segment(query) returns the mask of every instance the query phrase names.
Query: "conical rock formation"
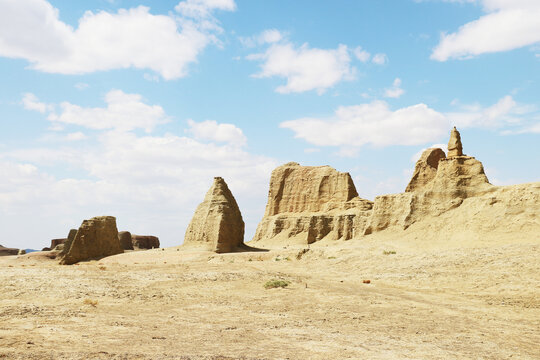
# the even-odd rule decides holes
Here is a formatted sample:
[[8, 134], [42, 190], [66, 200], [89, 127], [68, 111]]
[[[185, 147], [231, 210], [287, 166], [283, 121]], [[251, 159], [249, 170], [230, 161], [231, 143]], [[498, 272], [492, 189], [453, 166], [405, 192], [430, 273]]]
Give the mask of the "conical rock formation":
[[460, 134], [458, 130], [457, 130], [455, 126], [451, 131], [451, 133], [448, 145], [448, 158], [450, 158], [456, 156], [463, 156], [463, 149]]
[[202, 203], [198, 206], [185, 234], [184, 245], [188, 247], [195, 247], [220, 253], [231, 252], [243, 247], [244, 229], [244, 222], [240, 211], [236, 201], [223, 178], [219, 177], [214, 177], [214, 183], [207, 193]]
[[265, 214], [258, 226], [253, 241], [257, 245], [273, 245], [308, 244], [323, 240], [348, 240], [354, 237], [356, 233], [362, 233], [371, 211], [372, 203], [359, 197], [351, 177], [348, 173], [341, 173], [328, 166], [320, 166], [316, 167], [302, 166], [297, 163], [287, 163], [277, 168], [272, 172], [268, 199]]
[[59, 254], [60, 260], [60, 264], [70, 265], [82, 261], [118, 254], [123, 252], [118, 236], [118, 232], [115, 217], [109, 216], [92, 217], [90, 220], [84, 220], [73, 239], [68, 238], [61, 253]]

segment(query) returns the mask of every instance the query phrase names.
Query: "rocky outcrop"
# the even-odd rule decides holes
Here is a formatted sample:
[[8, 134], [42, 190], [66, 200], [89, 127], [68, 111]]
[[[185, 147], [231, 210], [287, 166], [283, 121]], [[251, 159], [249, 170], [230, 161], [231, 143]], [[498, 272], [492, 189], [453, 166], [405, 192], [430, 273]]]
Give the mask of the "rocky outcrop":
[[118, 254], [123, 252], [118, 237], [118, 231], [116, 225], [116, 219], [111, 216], [95, 217], [89, 220], [84, 220], [77, 232], [73, 240], [69, 240], [64, 243], [64, 247], [59, 255], [60, 259], [60, 264], [64, 264], [68, 265], [87, 260], [100, 258], [113, 255]]
[[448, 145], [448, 158], [450, 158], [456, 156], [463, 156], [463, 149], [460, 134], [458, 130], [454, 127], [451, 132], [451, 133]]
[[24, 249], [19, 249], [17, 255], [24, 255], [26, 254], [26, 250]]
[[132, 236], [130, 232], [126, 231], [122, 231], [118, 233], [118, 236], [122, 249], [127, 250], [134, 250], [133, 244], [132, 241]]
[[[473, 157], [462, 155], [455, 155], [444, 158], [442, 150], [438, 149], [428, 149], [422, 155], [421, 159], [417, 162], [414, 175], [404, 194], [385, 195], [376, 197], [372, 216], [364, 233], [369, 234], [395, 226], [406, 230], [411, 224], [424, 219], [435, 217], [460, 206], [465, 199], [484, 195], [493, 191], [495, 187], [489, 183], [488, 179], [484, 172], [482, 163]], [[454, 154], [462, 149], [459, 133], [455, 128], [451, 133], [451, 140], [449, 146], [453, 146], [452, 150]]]
[[133, 235], [132, 233], [131, 237], [132, 247], [131, 249], [148, 249], [159, 248], [160, 246], [159, 238], [155, 236], [143, 235]]
[[[65, 243], [68, 241], [72, 242], [77, 232], [77, 229], [70, 229], [69, 233], [67, 238], [52, 239], [50, 248], [53, 249], [57, 248], [57, 246]], [[59, 250], [61, 250], [60, 247]]]
[[252, 242], [257, 245], [274, 244], [285, 245], [290, 244], [308, 244], [323, 240], [348, 240], [363, 232], [372, 207], [372, 202], [359, 197], [351, 177], [348, 173], [341, 173], [328, 166], [313, 167], [309, 166], [302, 166], [297, 163], [288, 163], [277, 168], [272, 172], [267, 205], [264, 216], [258, 226]]
[[192, 219], [186, 231], [184, 242], [184, 246], [204, 249], [221, 253], [234, 251], [244, 247], [243, 239], [244, 237], [244, 222], [240, 211], [235, 199], [222, 177], [216, 177], [213, 184], [206, 195], [203, 202], [198, 206]]
[[19, 249], [13, 248], [7, 248], [0, 245], [0, 256], [6, 256], [17, 255], [19, 251]]
[[415, 192], [420, 191], [426, 188], [427, 184], [431, 182], [435, 178], [439, 164], [439, 161], [446, 158], [444, 151], [439, 148], [429, 148], [423, 152], [420, 158], [416, 163], [413, 175], [409, 183], [406, 188], [405, 192]]

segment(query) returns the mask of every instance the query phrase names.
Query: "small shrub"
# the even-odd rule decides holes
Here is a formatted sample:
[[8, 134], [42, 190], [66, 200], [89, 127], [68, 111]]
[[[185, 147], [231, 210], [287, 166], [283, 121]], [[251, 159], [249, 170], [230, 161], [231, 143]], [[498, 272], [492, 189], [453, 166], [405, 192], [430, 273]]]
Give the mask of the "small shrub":
[[328, 259], [336, 259], [336, 257], [335, 256], [332, 256], [328, 257]]
[[253, 261], [252, 258], [248, 258], [250, 259], [247, 261], [252, 262]]
[[107, 269], [106, 268], [105, 266], [100, 266], [99, 269], [103, 271]]
[[90, 305], [94, 307], [96, 307], [98, 303], [98, 301], [96, 300], [90, 299], [88, 298], [84, 300], [84, 304], [86, 305]]
[[264, 285], [265, 290], [266, 289], [277, 288], [283, 288], [287, 287], [290, 283], [289, 281], [283, 280], [282, 280], [275, 279], [267, 281]]
[[396, 254], [396, 251], [392, 250], [387, 250], [383, 251], [383, 254], [386, 255], [391, 255]]

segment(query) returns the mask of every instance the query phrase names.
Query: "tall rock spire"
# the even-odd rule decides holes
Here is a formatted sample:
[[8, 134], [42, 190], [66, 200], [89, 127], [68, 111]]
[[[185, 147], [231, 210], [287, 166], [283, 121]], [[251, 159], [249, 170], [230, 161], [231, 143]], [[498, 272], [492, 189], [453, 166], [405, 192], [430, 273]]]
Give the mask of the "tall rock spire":
[[455, 126], [454, 127], [451, 132], [450, 139], [448, 143], [448, 150], [447, 157], [449, 158], [457, 156], [463, 156], [463, 150], [459, 131], [457, 130]]

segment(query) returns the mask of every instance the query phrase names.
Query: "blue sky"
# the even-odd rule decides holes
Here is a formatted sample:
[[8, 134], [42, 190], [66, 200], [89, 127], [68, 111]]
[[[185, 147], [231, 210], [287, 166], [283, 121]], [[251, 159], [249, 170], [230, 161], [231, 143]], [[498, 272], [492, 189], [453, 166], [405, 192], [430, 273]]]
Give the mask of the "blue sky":
[[119, 229], [159, 236], [164, 246], [179, 245], [191, 216], [215, 177], [224, 176], [239, 203], [246, 223], [246, 241], [250, 239], [264, 211], [270, 173], [277, 165], [294, 160], [304, 165], [329, 165], [352, 174], [360, 196], [371, 199], [378, 195], [403, 191], [414, 168], [414, 159], [422, 149], [447, 142], [450, 129], [455, 125], [461, 130], [465, 153], [483, 161], [489, 180], [498, 186], [540, 180], [540, 3], [536, 0], [425, 0], [363, 1], [275, 0], [93, 1], [0, 0], [0, 210], [1, 244], [5, 246], [42, 248], [52, 238], [63, 237], [86, 218], [99, 215], [116, 215]]

